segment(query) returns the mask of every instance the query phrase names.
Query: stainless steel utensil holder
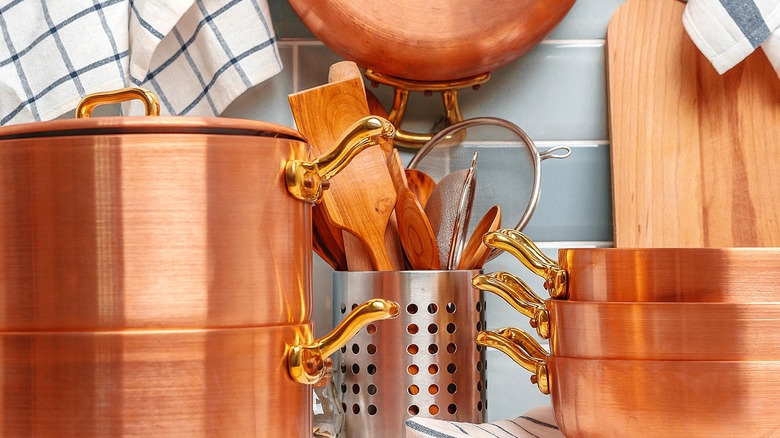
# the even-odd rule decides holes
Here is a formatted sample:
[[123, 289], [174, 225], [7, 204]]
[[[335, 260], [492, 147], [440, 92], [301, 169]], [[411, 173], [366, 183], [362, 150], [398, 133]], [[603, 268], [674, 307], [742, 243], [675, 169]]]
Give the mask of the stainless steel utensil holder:
[[405, 436], [404, 419], [419, 416], [455, 421], [480, 423], [484, 421], [486, 409], [485, 350], [473, 342], [477, 331], [484, 329], [484, 302], [481, 291], [472, 288], [470, 279], [480, 271], [415, 271], [335, 272], [333, 285], [334, 303], [334, 322], [338, 323], [357, 304], [374, 297], [386, 298], [400, 303], [401, 313], [398, 318], [364, 328], [340, 351], [336, 376], [346, 416], [345, 423], [346, 437], [391, 436]]

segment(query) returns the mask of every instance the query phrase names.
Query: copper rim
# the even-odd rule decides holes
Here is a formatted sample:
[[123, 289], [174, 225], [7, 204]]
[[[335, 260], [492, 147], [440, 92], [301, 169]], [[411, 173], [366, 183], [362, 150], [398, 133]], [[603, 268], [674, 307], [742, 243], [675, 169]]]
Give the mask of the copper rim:
[[52, 333], [0, 333], [0, 379], [3, 383], [0, 400], [4, 436], [257, 436], [299, 437], [311, 435], [311, 387], [294, 382], [287, 373], [286, 346], [312, 340], [310, 323], [276, 327], [208, 330], [160, 330]]
[[780, 361], [739, 361], [735, 362], [602, 360], [549, 357], [547, 361], [551, 382], [551, 394], [557, 422], [562, 432], [568, 437], [601, 436], [636, 436], [648, 434], [659, 437], [703, 437], [774, 436], [780, 428], [780, 418], [777, 414], [777, 406], [780, 401]]

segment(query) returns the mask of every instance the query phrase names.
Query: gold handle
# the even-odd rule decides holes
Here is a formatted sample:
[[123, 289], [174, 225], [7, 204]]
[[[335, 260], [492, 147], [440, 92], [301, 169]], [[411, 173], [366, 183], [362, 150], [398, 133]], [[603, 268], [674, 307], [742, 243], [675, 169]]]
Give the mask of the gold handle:
[[298, 199], [313, 203], [319, 203], [324, 189], [328, 187], [328, 180], [342, 170], [358, 153], [371, 146], [380, 145], [389, 151], [391, 146], [388, 142], [395, 136], [395, 128], [388, 120], [377, 116], [368, 116], [356, 122], [345, 131], [330, 151], [313, 161], [291, 160], [286, 165], [285, 173], [288, 192]]
[[494, 293], [510, 304], [513, 308], [531, 319], [530, 323], [542, 338], [548, 339], [551, 333], [549, 311], [545, 308], [544, 301], [540, 298], [519, 278], [508, 272], [495, 272], [488, 274], [479, 274], [472, 278], [472, 285], [477, 289]]
[[529, 334], [517, 329], [508, 328], [497, 331], [479, 331], [476, 336], [476, 343], [483, 346], [494, 348], [504, 353], [525, 369], [532, 373], [531, 382], [536, 384], [543, 394], [550, 394], [550, 379], [545, 358], [548, 354]]
[[503, 229], [488, 233], [484, 236], [483, 241], [487, 246], [509, 252], [534, 273], [545, 279], [545, 287], [552, 298], [563, 299], [568, 298], [568, 283], [567, 272], [559, 267], [557, 262], [548, 257], [524, 234], [513, 229]]
[[160, 112], [160, 106], [159, 101], [155, 94], [150, 91], [140, 88], [125, 88], [117, 90], [104, 92], [98, 92], [87, 95], [80, 101], [76, 108], [76, 118], [90, 118], [94, 109], [98, 106], [105, 104], [113, 104], [135, 99], [141, 100], [145, 107], [145, 112], [147, 116], [159, 116]]
[[307, 384], [316, 384], [325, 374], [325, 359], [335, 352], [349, 341], [360, 329], [369, 324], [379, 320], [397, 317], [400, 311], [399, 305], [395, 302], [382, 299], [373, 299], [362, 304], [349, 313], [344, 320], [327, 335], [314, 341], [309, 345], [301, 345], [291, 346], [288, 351], [288, 367], [291, 377], [297, 382]]

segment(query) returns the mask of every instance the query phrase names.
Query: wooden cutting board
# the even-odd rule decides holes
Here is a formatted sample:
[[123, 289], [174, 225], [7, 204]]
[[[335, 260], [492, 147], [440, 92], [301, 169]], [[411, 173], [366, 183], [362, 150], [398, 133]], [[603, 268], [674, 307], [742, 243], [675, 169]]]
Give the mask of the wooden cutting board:
[[695, 247], [780, 246], [780, 81], [760, 49], [724, 75], [719, 75], [691, 41], [680, 22], [686, 4], [671, 0], [628, 0], [618, 8], [609, 25], [607, 35], [607, 65], [615, 246], [620, 247]]

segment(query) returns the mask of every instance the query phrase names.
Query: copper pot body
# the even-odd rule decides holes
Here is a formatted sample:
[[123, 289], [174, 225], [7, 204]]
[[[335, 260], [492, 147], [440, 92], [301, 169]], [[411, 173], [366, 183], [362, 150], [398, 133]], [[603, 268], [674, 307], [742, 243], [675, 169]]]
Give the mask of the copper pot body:
[[289, 345], [311, 342], [311, 323], [282, 326], [218, 329], [155, 330], [79, 332], [0, 332], [0, 417], [2, 421], [0, 437], [42, 436], [138, 436], [195, 437], [199, 436], [284, 437], [311, 436], [312, 387], [292, 381], [288, 374], [286, 352]]
[[718, 302], [731, 303], [780, 302], [780, 248], [648, 248], [626, 249], [606, 248], [560, 249], [557, 261], [548, 257], [526, 235], [511, 229], [503, 229], [486, 234], [485, 243], [492, 248], [509, 252], [533, 272], [544, 278], [544, 286], [552, 298], [579, 301], [622, 302]]
[[490, 72], [516, 59], [536, 46], [562, 19], [574, 3], [574, 0], [562, 0], [553, 2], [536, 0], [499, 0], [491, 2], [489, 6], [478, 0], [395, 0], [381, 1], [333, 0], [322, 1], [290, 0], [290, 4], [314, 35], [343, 58], [387, 75], [411, 80], [435, 82], [458, 80]]
[[780, 433], [780, 418], [777, 407], [780, 402], [780, 361], [660, 361], [584, 359], [557, 357], [548, 357], [546, 361], [549, 373], [552, 401], [558, 426], [567, 437], [619, 437], [642, 436], [667, 437], [771, 437]]
[[749, 360], [780, 360], [780, 303], [759, 303], [745, 304], [719, 303], [583, 302], [547, 300], [544, 306], [549, 315], [551, 353], [555, 356], [578, 358], [659, 360], [717, 360], [726, 361]]
[[780, 301], [780, 248], [656, 248], [634, 249], [593, 248], [589, 249], [559, 249], [558, 258], [560, 267], [569, 273], [569, 299], [579, 301], [654, 301], [721, 302], [739, 303]]
[[285, 187], [284, 166], [291, 159], [308, 159], [308, 146], [293, 129], [247, 120], [168, 117], [122, 117], [54, 121], [5, 127], [0, 132], [0, 331], [113, 330], [123, 328], [209, 328], [297, 324], [311, 321], [311, 204], [293, 198]]

